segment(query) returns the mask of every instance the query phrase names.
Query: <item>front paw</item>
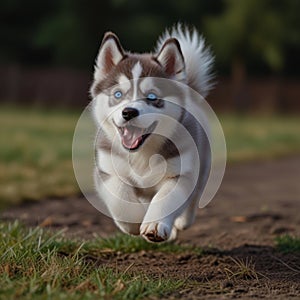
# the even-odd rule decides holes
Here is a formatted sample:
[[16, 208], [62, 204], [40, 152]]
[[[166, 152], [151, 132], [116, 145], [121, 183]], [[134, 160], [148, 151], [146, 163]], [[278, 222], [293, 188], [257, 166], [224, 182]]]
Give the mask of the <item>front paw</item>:
[[172, 229], [172, 227], [171, 227], [166, 224], [162, 222], [157, 222], [159, 223], [143, 223], [140, 228], [140, 233], [147, 241], [154, 242], [162, 242], [167, 241], [170, 237]]

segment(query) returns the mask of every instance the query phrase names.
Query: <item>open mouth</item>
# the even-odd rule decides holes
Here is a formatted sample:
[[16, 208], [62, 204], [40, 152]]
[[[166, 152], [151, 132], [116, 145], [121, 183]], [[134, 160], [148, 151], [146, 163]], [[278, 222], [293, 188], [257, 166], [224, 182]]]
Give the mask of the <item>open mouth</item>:
[[122, 127], [117, 127], [121, 137], [122, 143], [125, 149], [132, 151], [137, 150], [153, 132], [157, 124], [156, 120], [147, 128], [140, 128], [129, 124]]

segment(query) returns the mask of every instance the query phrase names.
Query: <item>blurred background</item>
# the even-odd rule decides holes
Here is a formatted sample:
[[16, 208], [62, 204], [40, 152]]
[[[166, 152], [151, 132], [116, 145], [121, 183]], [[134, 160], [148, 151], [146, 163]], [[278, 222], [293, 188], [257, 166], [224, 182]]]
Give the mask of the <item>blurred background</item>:
[[203, 34], [215, 57], [216, 88], [207, 99], [220, 118], [227, 140], [229, 164], [300, 154], [300, 17], [300, 0], [214, 0], [181, 0], [175, 1], [143, 0], [105, 0], [101, 1], [65, 0], [26, 0], [1, 0], [0, 5], [0, 122], [1, 128], [0, 143], [0, 207], [25, 200], [72, 196], [80, 193], [72, 171], [71, 150], [73, 131], [81, 111], [90, 101], [88, 93], [92, 78], [93, 64], [104, 33], [109, 30], [118, 35], [124, 48], [132, 51], [141, 52], [153, 50], [158, 36], [168, 27], [179, 21], [194, 26]]

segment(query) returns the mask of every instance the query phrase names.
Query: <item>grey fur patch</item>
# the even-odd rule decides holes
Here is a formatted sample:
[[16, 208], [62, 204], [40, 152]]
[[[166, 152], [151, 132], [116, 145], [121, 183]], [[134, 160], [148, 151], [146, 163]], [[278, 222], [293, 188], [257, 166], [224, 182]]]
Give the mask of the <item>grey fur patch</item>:
[[162, 146], [159, 152], [166, 160], [176, 157], [180, 155], [178, 150], [176, 146], [171, 140], [167, 139], [166, 139], [164, 144]]
[[[112, 141], [107, 137], [103, 131], [103, 130], [100, 129], [97, 135], [96, 140], [96, 154], [95, 152], [96, 160], [100, 150], [101, 153], [101, 151], [112, 154], [116, 156], [121, 156], [121, 153], [120, 153], [114, 149], [112, 145]], [[98, 161], [97, 159], [96, 161]]]
[[145, 198], [152, 199], [154, 197], [155, 191], [154, 192], [153, 188], [145, 188], [133, 187], [133, 190], [138, 199]]
[[107, 74], [106, 78], [100, 81], [96, 81], [92, 84], [91, 91], [92, 96], [94, 97], [108, 89], [118, 84], [118, 79], [120, 74], [124, 74], [129, 80], [133, 79], [132, 68], [139, 62], [143, 69], [140, 77], [150, 77], [167, 78], [167, 77], [163, 70], [161, 65], [157, 61], [151, 54], [134, 54], [126, 53], [120, 63], [116, 66]]
[[97, 173], [100, 178], [101, 178], [103, 182], [108, 180], [111, 176], [111, 175], [103, 171], [97, 166]]
[[96, 138], [96, 149], [111, 153], [112, 151], [112, 144], [110, 140], [106, 136], [102, 130], [99, 130], [99, 131]]

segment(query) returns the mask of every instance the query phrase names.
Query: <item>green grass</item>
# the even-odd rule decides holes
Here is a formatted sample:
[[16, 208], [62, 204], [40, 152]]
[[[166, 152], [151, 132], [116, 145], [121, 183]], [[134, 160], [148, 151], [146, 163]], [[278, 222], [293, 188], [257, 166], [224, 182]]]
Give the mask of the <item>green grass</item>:
[[239, 162], [252, 160], [273, 159], [282, 156], [300, 154], [300, 136], [299, 132], [300, 128], [300, 120], [299, 116], [266, 116], [260, 115], [248, 116], [226, 115], [221, 115], [220, 119], [225, 135], [227, 145], [228, 159], [229, 162]]
[[276, 238], [276, 246], [279, 251], [286, 253], [300, 253], [300, 239], [299, 237], [295, 237], [288, 235], [284, 235]]
[[[0, 124], [1, 128], [0, 137], [0, 208], [12, 203], [17, 203], [25, 199], [31, 199], [35, 200], [53, 196], [65, 197], [80, 193], [73, 172], [71, 156], [72, 152], [72, 141], [74, 129], [80, 112], [63, 110], [33, 109], [6, 107], [1, 106], [0, 111]], [[220, 120], [225, 133], [228, 151], [229, 162], [236, 162], [260, 159], [268, 159], [284, 155], [300, 153], [300, 118], [288, 116], [246, 116], [240, 117], [233, 115], [221, 115]]]
[[170, 253], [180, 253], [187, 252], [192, 253], [198, 255], [202, 255], [202, 249], [189, 245], [180, 245], [171, 242], [167, 243], [157, 244], [146, 242], [143, 238], [139, 237], [133, 237], [128, 235], [122, 234], [115, 234], [117, 235], [104, 239], [96, 240], [97, 249], [111, 249], [123, 252], [124, 253], [132, 253], [140, 251], [156, 251]]
[[226, 267], [224, 270], [227, 276], [228, 280], [235, 279], [254, 279], [258, 280], [258, 276], [259, 274], [255, 269], [255, 264], [252, 260], [252, 258], [247, 257], [246, 259], [242, 259], [230, 257], [234, 265], [230, 267], [232, 268]]
[[72, 153], [72, 141], [74, 128], [80, 113], [63, 111], [54, 111], [43, 109], [35, 109], [35, 110], [1, 107], [0, 112], [0, 124], [1, 128], [0, 135], [0, 204], [15, 203], [25, 199], [38, 199], [49, 196], [64, 196], [79, 193], [74, 177], [71, 157]]
[[[98, 299], [143, 299], [150, 296], [161, 297], [182, 287], [183, 281], [161, 278], [152, 278], [141, 273], [137, 274], [129, 272], [130, 263], [126, 271], [121, 272], [116, 269], [99, 264], [98, 259], [113, 252], [135, 252], [141, 250], [147, 251], [153, 249], [157, 251], [172, 251], [172, 245], [149, 246], [138, 238], [120, 235], [109, 239], [98, 239], [84, 243], [63, 238], [61, 233], [52, 234], [40, 228], [27, 229], [16, 222], [12, 224], [0, 223], [0, 299]], [[173, 250], [187, 252], [187, 248], [177, 245]]]

